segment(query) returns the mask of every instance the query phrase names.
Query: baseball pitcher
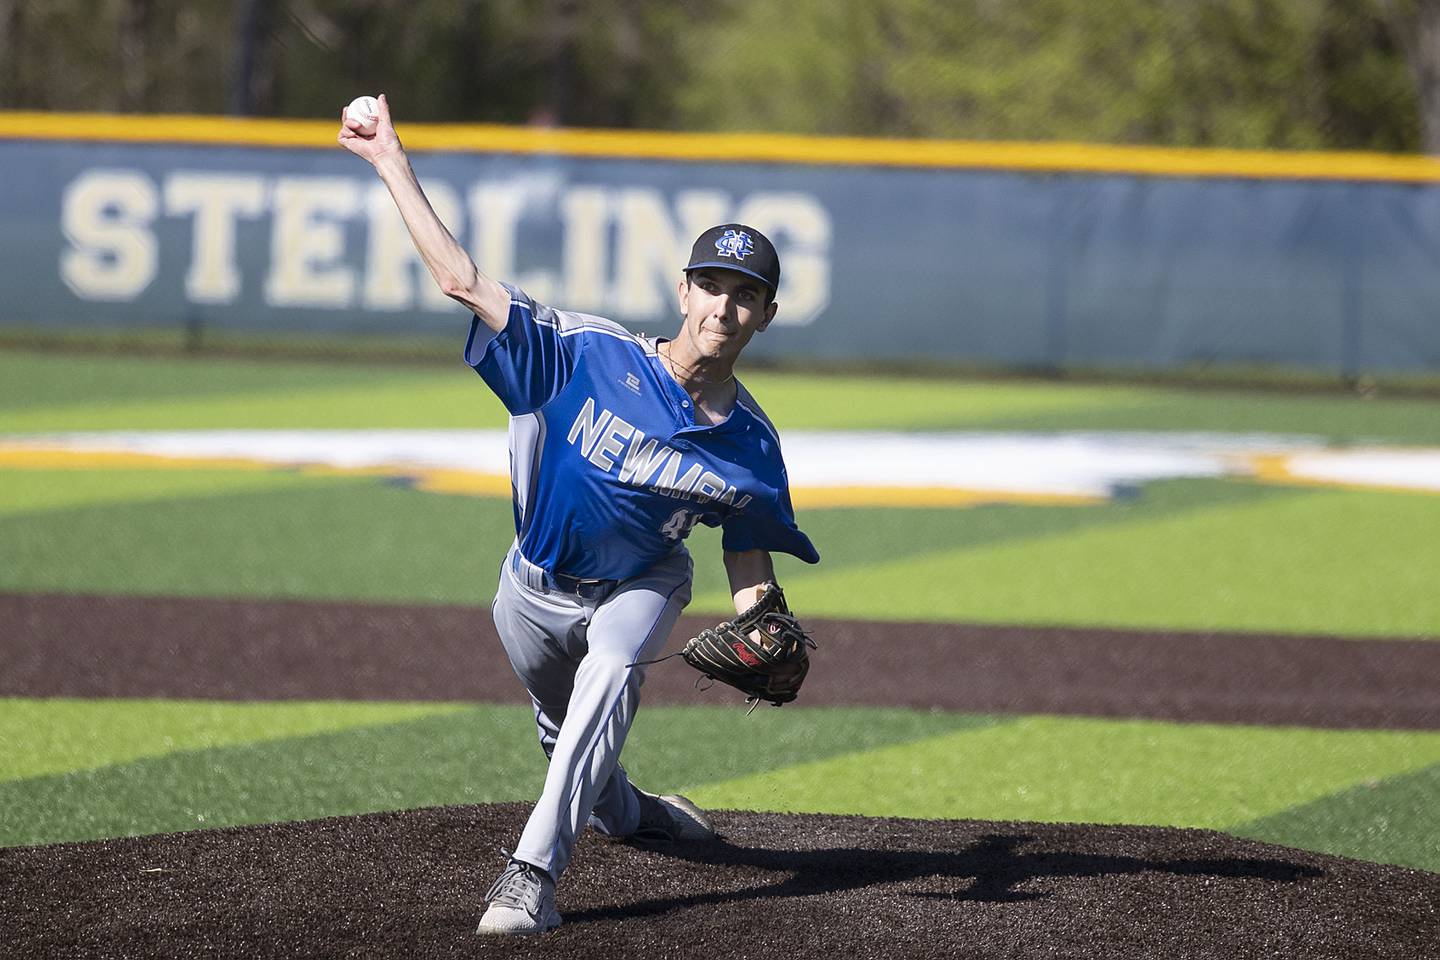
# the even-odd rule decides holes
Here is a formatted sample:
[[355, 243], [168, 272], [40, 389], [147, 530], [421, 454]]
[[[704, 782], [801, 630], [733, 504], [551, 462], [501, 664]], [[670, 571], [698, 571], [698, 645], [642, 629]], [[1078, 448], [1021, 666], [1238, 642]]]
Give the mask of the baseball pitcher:
[[681, 655], [699, 671], [742, 689], [753, 702], [794, 700], [808, 667], [810, 640], [788, 609], [774, 577], [771, 554], [779, 550], [814, 564], [820, 556], [795, 524], [777, 431], [733, 372], [739, 353], [775, 318], [780, 266], [775, 247], [757, 230], [736, 222], [708, 229], [696, 241], [676, 290], [683, 323], [673, 339], [638, 337], [610, 320], [540, 305], [523, 291], [485, 276], [430, 208], [392, 125], [383, 95], [373, 133], [343, 113], [339, 143], [371, 163], [388, 188], [427, 267], [443, 291], [474, 313], [463, 356], [507, 408], [516, 536], [501, 566], [492, 615], [510, 662], [530, 696], [548, 768], [544, 788], [507, 865], [488, 893], [480, 934], [539, 933], [559, 925], [554, 885], [567, 868], [578, 835], [587, 825], [611, 836], [659, 843], [707, 839], [715, 834], [705, 815], [684, 797], [647, 794], [630, 783], [618, 759], [635, 716], [647, 664], [658, 658], [691, 592], [692, 562], [684, 541], [697, 522], [723, 528], [723, 557], [738, 616], [690, 640]]

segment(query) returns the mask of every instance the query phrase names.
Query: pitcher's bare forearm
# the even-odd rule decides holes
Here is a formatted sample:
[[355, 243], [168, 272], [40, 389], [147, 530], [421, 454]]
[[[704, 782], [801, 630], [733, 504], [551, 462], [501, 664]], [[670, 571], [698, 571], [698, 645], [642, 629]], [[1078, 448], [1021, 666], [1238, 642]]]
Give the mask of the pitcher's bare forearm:
[[415, 176], [393, 124], [387, 95], [380, 93], [376, 105], [378, 110], [372, 130], [342, 109], [338, 144], [370, 163], [386, 185], [398, 208], [421, 258], [444, 293], [467, 307], [496, 333], [503, 331], [508, 319], [510, 297], [503, 286], [482, 274], [468, 253], [449, 232], [434, 211]]
[[768, 551], [754, 550], [740, 552], [724, 551], [723, 558], [737, 614], [743, 612], [753, 605], [764, 592], [767, 585], [774, 582], [775, 577], [772, 558]]
[[494, 331], [504, 330], [509, 315], [510, 295], [501, 284], [483, 274], [463, 246], [456, 240], [436, 214], [425, 195], [405, 154], [399, 152], [376, 159], [375, 168], [394, 200], [421, 257], [432, 276], [445, 294], [466, 306]]

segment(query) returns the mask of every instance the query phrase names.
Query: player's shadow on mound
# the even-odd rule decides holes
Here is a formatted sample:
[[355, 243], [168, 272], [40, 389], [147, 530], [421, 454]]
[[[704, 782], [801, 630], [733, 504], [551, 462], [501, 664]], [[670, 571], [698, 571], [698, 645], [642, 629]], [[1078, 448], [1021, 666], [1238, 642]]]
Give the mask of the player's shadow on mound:
[[1039, 900], [1051, 896], [1047, 890], [1021, 889], [1031, 881], [1048, 878], [1088, 878], [1154, 872], [1186, 876], [1254, 879], [1286, 884], [1323, 875], [1320, 869], [1281, 860], [1248, 858], [1158, 859], [1046, 850], [1023, 854], [1018, 848], [1035, 838], [1022, 835], [985, 835], [963, 851], [891, 851], [857, 848], [802, 851], [737, 847], [723, 840], [664, 848], [665, 855], [722, 867], [745, 867], [760, 875], [758, 885], [670, 898], [646, 900], [623, 906], [567, 912], [567, 922], [632, 918], [662, 914], [685, 907], [782, 897], [826, 896], [883, 884], [915, 887], [907, 895], [927, 899], [997, 903]]

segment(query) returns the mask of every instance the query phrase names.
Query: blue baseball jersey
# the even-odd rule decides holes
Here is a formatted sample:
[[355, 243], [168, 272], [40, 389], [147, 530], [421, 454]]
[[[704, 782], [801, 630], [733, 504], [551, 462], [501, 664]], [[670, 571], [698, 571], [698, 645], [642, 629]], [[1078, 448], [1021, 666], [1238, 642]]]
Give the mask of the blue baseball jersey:
[[472, 321], [464, 358], [500, 398], [511, 415], [509, 437], [515, 523], [520, 552], [533, 563], [552, 572], [581, 578], [622, 579], [638, 574], [679, 549], [696, 523], [722, 527], [725, 550], [786, 552], [812, 564], [820, 559], [811, 541], [796, 527], [777, 432], [742, 384], [732, 413], [720, 424], [696, 425], [692, 400], [662, 365], [655, 340], [637, 336], [611, 320], [538, 305], [520, 289], [507, 285], [512, 300], [505, 330], [496, 335], [476, 317]]

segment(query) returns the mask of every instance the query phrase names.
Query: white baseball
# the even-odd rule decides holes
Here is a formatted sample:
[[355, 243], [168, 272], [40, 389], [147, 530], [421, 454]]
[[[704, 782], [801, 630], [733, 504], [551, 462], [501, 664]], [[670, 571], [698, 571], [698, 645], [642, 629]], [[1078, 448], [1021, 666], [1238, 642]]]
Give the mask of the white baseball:
[[346, 114], [347, 118], [361, 124], [357, 132], [362, 135], [369, 136], [376, 134], [379, 113], [379, 102], [375, 97], [366, 95], [355, 98], [346, 108]]

